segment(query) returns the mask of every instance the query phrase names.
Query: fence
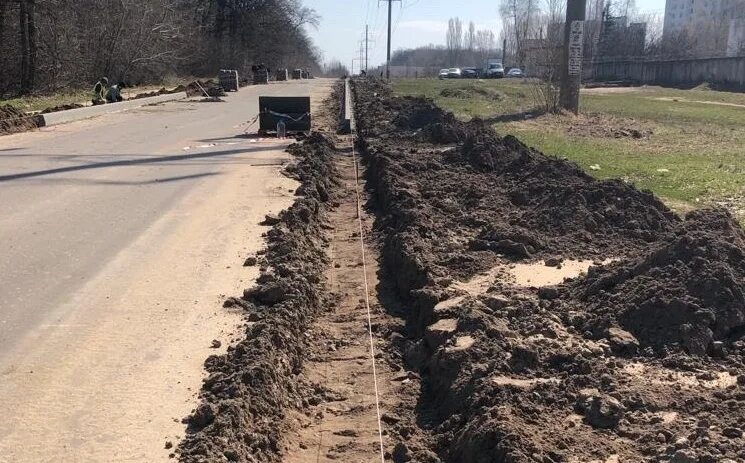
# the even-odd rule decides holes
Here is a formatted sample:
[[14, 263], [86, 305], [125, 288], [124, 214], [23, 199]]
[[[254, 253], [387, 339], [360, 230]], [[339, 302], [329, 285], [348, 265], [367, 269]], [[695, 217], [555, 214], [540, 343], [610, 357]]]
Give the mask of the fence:
[[590, 80], [599, 81], [625, 81], [643, 84], [651, 84], [671, 86], [691, 86], [706, 82], [722, 88], [734, 90], [745, 90], [745, 56], [733, 57], [669, 60], [618, 60], [598, 61], [593, 63]]

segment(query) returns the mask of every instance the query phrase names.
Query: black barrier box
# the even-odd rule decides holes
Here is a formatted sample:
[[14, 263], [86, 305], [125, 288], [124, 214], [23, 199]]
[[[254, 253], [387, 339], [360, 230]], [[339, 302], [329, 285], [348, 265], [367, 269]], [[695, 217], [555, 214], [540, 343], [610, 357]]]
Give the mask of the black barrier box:
[[284, 120], [287, 132], [309, 132], [311, 129], [311, 102], [310, 97], [259, 97], [260, 119], [260, 133], [276, 132], [277, 126], [280, 120]]

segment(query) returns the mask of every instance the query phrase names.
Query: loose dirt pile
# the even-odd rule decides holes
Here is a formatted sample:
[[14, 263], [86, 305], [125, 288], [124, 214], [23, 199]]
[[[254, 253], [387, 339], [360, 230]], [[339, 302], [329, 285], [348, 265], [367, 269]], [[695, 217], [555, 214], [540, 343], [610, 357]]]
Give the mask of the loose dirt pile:
[[497, 90], [486, 87], [470, 86], [466, 87], [446, 88], [441, 91], [439, 96], [450, 98], [468, 99], [476, 97], [497, 100], [504, 100], [504, 94]]
[[725, 342], [745, 328], [745, 233], [725, 210], [704, 210], [690, 213], [675, 239], [659, 245], [641, 259], [605, 268], [595, 269], [587, 278], [576, 285], [575, 292], [579, 299], [587, 301], [589, 310], [588, 317], [574, 326], [581, 331], [590, 331], [596, 336], [603, 334], [614, 324], [619, 324], [636, 336], [643, 345], [650, 348], [649, 354], [663, 355], [668, 351], [683, 350], [692, 354], [724, 356]]
[[570, 116], [566, 130], [568, 134], [582, 137], [605, 138], [621, 138], [642, 139], [647, 138], [653, 134], [653, 130], [632, 119], [621, 119], [600, 115], [593, 115], [587, 116], [582, 115], [578, 116]]
[[[482, 122], [460, 123], [424, 99], [394, 98], [383, 82], [366, 80], [355, 82], [357, 119], [361, 132], [360, 147], [366, 158], [368, 182], [374, 189], [382, 241], [382, 262], [407, 308], [407, 336], [397, 342], [410, 367], [422, 375], [423, 387], [415, 425], [426, 424], [436, 439], [432, 449], [446, 462], [482, 462], [665, 461], [699, 463], [745, 461], [745, 298], [745, 234], [725, 211], [699, 211], [681, 221], [654, 196], [619, 181], [596, 181], [572, 164], [543, 155], [509, 136], [501, 138]], [[557, 286], [519, 285], [510, 276], [518, 264], [538, 275], [548, 267], [559, 273], [588, 260], [597, 262], [585, 275], [566, 273], [575, 278]], [[406, 443], [406, 432], [390, 436]]]
[[326, 305], [322, 279], [327, 259], [324, 249], [323, 230], [325, 213], [334, 188], [336, 175], [332, 165], [332, 147], [323, 136], [314, 134], [305, 142], [291, 147], [291, 151], [300, 161], [288, 169], [288, 173], [303, 183], [297, 193], [300, 197], [293, 206], [278, 217], [268, 217], [266, 223], [274, 225], [267, 234], [268, 248], [259, 261], [262, 271], [255, 287], [247, 289], [242, 297], [229, 299], [225, 305], [242, 307], [246, 311], [247, 323], [245, 340], [229, 348], [227, 355], [210, 357], [205, 363], [209, 375], [203, 386], [200, 405], [185, 421], [188, 425], [187, 436], [177, 450], [181, 462], [206, 462], [225, 461], [248, 462], [280, 462], [280, 444], [286, 407], [302, 404], [303, 399], [312, 396], [304, 391], [298, 379], [309, 340], [304, 335], [313, 316]]
[[206, 91], [208, 97], [218, 97], [225, 96], [226, 94], [223, 88], [213, 80], [209, 80], [203, 81], [197, 80], [185, 85], [180, 85], [172, 89], [167, 89], [164, 87], [156, 91], [147, 92], [138, 94], [130, 99], [138, 99], [183, 92], [187, 93], [187, 97], [192, 97], [205, 96]]
[[41, 114], [46, 114], [54, 112], [69, 110], [73, 109], [77, 109], [85, 107], [85, 105], [77, 103], [71, 103], [69, 104], [65, 104], [53, 107], [47, 108], [41, 111]]
[[2, 105], [0, 108], [0, 134], [6, 134], [26, 131], [43, 126], [43, 119], [38, 116], [32, 116], [10, 105]]

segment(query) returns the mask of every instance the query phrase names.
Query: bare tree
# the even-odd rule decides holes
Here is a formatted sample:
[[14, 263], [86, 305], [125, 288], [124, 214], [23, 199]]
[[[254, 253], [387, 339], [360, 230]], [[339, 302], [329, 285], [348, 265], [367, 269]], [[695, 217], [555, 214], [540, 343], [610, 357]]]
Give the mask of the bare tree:
[[448, 29], [446, 37], [446, 46], [449, 52], [450, 58], [450, 66], [457, 66], [461, 50], [463, 49], [463, 37], [462, 22], [458, 17], [449, 19]]
[[158, 82], [168, 74], [213, 75], [219, 68], [236, 68], [244, 73], [254, 64], [262, 63], [274, 67], [300, 67], [318, 70], [319, 54], [307, 34], [305, 26], [317, 27], [319, 18], [315, 11], [304, 6], [301, 0], [0, 0], [0, 70], [0, 94], [85, 86], [106, 74], [110, 79], [134, 82]]
[[539, 5], [537, 0], [501, 0], [500, 11], [502, 18], [502, 28], [504, 36], [508, 43], [511, 52], [518, 65], [522, 66], [524, 59], [524, 45], [526, 40], [534, 38], [538, 35], [539, 28], [536, 25], [534, 18], [539, 12]]
[[475, 23], [472, 21], [470, 21], [468, 30], [466, 36], [466, 48], [469, 52], [473, 52], [476, 46], [476, 35], [477, 35]]
[[490, 54], [496, 50], [496, 43], [493, 31], [487, 30], [478, 30], [476, 34], [476, 43], [475, 48], [479, 55], [479, 61], [483, 63], [490, 58]]

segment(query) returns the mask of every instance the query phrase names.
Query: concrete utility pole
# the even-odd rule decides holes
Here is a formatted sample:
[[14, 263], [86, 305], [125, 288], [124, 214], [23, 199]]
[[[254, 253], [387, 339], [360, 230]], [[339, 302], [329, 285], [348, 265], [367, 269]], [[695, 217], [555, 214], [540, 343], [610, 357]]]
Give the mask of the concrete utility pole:
[[359, 49], [360, 56], [359, 61], [360, 59], [360, 75], [363, 69], [363, 66], [365, 62], [364, 57], [364, 49], [362, 41], [360, 43], [360, 51]]
[[582, 71], [584, 31], [586, 0], [567, 0], [566, 19], [564, 39], [564, 57], [561, 78], [560, 102], [561, 107], [576, 114], [579, 112], [579, 97]]
[[368, 71], [368, 67], [369, 61], [368, 63], [369, 51], [369, 25], [366, 25], [365, 40], [365, 70], [366, 74]]
[[388, 4], [388, 30], [387, 51], [386, 74], [386, 78], [390, 81], [390, 71], [391, 49], [392, 23], [392, 5], [394, 1], [402, 1], [400, 0], [378, 0], [381, 1], [386, 1]]

